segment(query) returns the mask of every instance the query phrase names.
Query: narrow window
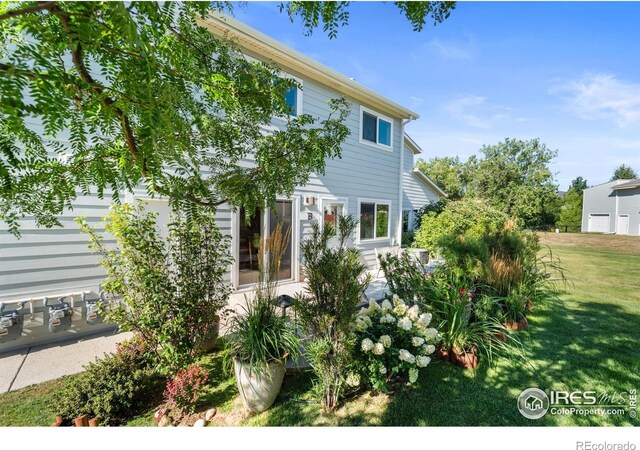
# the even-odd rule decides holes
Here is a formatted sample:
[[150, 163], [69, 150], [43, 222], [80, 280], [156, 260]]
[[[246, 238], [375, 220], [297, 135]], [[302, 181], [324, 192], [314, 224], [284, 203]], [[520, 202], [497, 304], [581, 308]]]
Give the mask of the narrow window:
[[403, 210], [402, 225], [402, 230], [403, 232], [407, 232], [409, 231], [410, 211], [411, 210]]
[[363, 111], [363, 117], [362, 124], [363, 122], [362, 139], [375, 143], [377, 142], [377, 118], [374, 116]]
[[374, 232], [375, 230], [375, 203], [361, 203], [360, 208], [360, 239], [373, 239], [375, 236]]
[[389, 237], [389, 205], [383, 204], [377, 204], [376, 207], [376, 238]]
[[379, 129], [378, 136], [378, 143], [388, 146], [391, 146], [391, 123], [382, 119], [379, 119], [378, 124]]
[[297, 106], [298, 92], [297, 87], [293, 86], [285, 95], [285, 101], [289, 108], [289, 114], [292, 116], [297, 116]]

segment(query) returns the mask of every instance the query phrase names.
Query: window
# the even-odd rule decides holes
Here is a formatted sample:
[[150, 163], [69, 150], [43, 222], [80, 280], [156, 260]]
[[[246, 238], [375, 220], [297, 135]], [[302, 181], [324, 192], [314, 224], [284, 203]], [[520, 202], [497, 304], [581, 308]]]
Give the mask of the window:
[[338, 216], [342, 216], [344, 213], [344, 204], [340, 202], [341, 203], [331, 202], [326, 202], [323, 206], [323, 222], [325, 225], [330, 224], [336, 231], [338, 224]]
[[408, 232], [410, 229], [410, 215], [411, 211], [409, 210], [403, 210], [402, 223], [402, 232]]
[[386, 203], [370, 202], [364, 201], [360, 203], [360, 240], [375, 239], [389, 238], [389, 223], [390, 205]]
[[290, 115], [294, 117], [298, 115], [298, 105], [297, 101], [298, 95], [298, 89], [294, 85], [285, 95], [285, 101], [288, 106], [290, 111]]
[[378, 145], [391, 148], [392, 140], [392, 119], [385, 117], [363, 107], [361, 107], [361, 142]]

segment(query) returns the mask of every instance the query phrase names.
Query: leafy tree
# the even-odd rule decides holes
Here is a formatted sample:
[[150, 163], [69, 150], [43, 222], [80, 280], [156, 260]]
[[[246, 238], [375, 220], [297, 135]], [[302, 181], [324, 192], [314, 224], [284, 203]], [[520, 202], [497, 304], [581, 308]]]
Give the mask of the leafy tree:
[[[94, 187], [100, 197], [111, 191], [116, 202], [119, 192], [143, 185], [151, 196], [164, 195], [177, 207], [214, 209], [225, 202], [252, 211], [255, 206], [274, 202], [276, 194], [290, 194], [295, 186], [305, 184], [310, 172], [323, 172], [326, 159], [340, 156], [340, 145], [349, 134], [344, 122], [348, 108], [345, 101], [331, 100], [331, 116], [320, 121], [307, 114], [290, 119], [284, 95], [296, 82], [278, 76], [279, 70], [266, 64], [248, 61], [228, 43], [216, 38], [197, 22], [219, 6], [188, 2], [5, 2], [0, 7], [0, 218], [17, 234], [19, 218], [31, 214], [40, 226], [60, 225], [56, 217], [71, 206], [79, 192], [86, 194]], [[263, 131], [275, 115], [287, 120], [286, 128], [266, 135]], [[254, 167], [244, 168], [239, 162], [249, 155], [257, 161]]]
[[584, 192], [582, 191], [588, 187], [587, 180], [583, 179], [583, 177], [579, 176], [576, 178], [571, 182], [570, 189], [572, 189], [575, 191], [582, 197], [583, 193]]
[[569, 232], [581, 232], [583, 198], [582, 191], [575, 190], [572, 183], [572, 186], [565, 195], [563, 204], [560, 210], [559, 219], [557, 223], [557, 227]]
[[431, 158], [427, 161], [421, 159], [417, 161], [416, 166], [419, 169], [432, 179], [448, 196], [451, 199], [459, 199], [464, 195], [466, 184], [466, 165], [462, 162], [458, 156], [453, 157], [437, 157]]
[[629, 166], [622, 164], [616, 168], [610, 180], [611, 181], [622, 179], [634, 179], [638, 178], [638, 173]]
[[[301, 20], [306, 30], [306, 35], [311, 35], [314, 29], [321, 25], [330, 38], [335, 38], [340, 27], [348, 24], [350, 19], [348, 8], [351, 2], [345, 1], [292, 1], [280, 4], [280, 10], [286, 12], [293, 23], [297, 17]], [[450, 1], [397, 1], [393, 3], [409, 21], [414, 31], [421, 31], [426, 23], [426, 18], [431, 17], [435, 26], [444, 21], [455, 8], [456, 2]]]
[[[0, 220], [7, 222], [11, 231], [18, 235], [18, 218], [32, 215], [39, 226], [61, 225], [56, 217], [70, 206], [79, 193], [86, 194], [96, 188], [99, 196], [110, 194], [117, 203], [120, 192], [142, 185], [151, 196], [166, 195], [175, 207], [214, 209], [224, 203], [251, 211], [258, 205], [274, 203], [276, 194], [290, 194], [296, 185], [305, 184], [310, 172], [323, 173], [326, 158], [340, 157], [340, 145], [349, 133], [344, 123], [348, 108], [345, 101], [331, 100], [331, 115], [321, 121], [306, 114], [290, 120], [284, 95], [296, 82], [278, 77], [279, 71], [270, 65], [248, 61], [233, 46], [214, 37], [198, 22], [211, 12], [233, 10], [229, 2], [2, 2], [0, 12]], [[292, 19], [301, 17], [309, 33], [322, 21], [331, 38], [336, 36], [337, 28], [348, 23], [348, 2], [292, 2], [282, 6]], [[417, 31], [430, 15], [436, 24], [444, 20], [455, 6], [455, 2], [395, 2]], [[264, 136], [263, 127], [276, 115], [284, 118], [288, 125], [282, 130]], [[238, 163], [250, 154], [256, 161], [255, 167], [245, 168]]]
[[467, 162], [469, 181], [466, 194], [481, 198], [508, 215], [519, 219], [524, 226], [531, 228], [546, 227], [556, 222], [555, 216], [558, 203], [557, 187], [553, 173], [549, 170], [549, 164], [558, 151], [549, 149], [537, 139], [527, 141], [508, 138], [496, 145], [484, 146], [481, 150], [482, 158], [472, 156]]

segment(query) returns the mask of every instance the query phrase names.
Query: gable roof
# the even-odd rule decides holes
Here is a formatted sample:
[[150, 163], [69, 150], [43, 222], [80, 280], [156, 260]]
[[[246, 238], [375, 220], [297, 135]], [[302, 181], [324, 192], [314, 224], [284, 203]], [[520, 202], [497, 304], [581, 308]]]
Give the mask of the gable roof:
[[633, 179], [616, 185], [611, 188], [614, 190], [627, 189], [631, 189], [635, 188], [640, 187], [640, 178], [638, 179]]
[[423, 172], [419, 168], [414, 168], [413, 171], [414, 175], [428, 187], [433, 191], [440, 195], [440, 196], [447, 197], [447, 194], [432, 180]]
[[379, 111], [395, 117], [411, 119], [417, 119], [420, 115], [360, 84], [342, 74], [283, 44], [263, 33], [235, 19], [223, 14], [211, 14], [205, 19], [198, 19], [199, 24], [206, 28], [217, 37], [235, 42], [250, 56], [263, 60], [269, 60], [287, 69], [293, 70], [317, 82], [330, 87], [345, 96], [350, 97]]
[[405, 146], [409, 148], [412, 152], [414, 155], [422, 153], [422, 150], [420, 146], [406, 133], [404, 135]]

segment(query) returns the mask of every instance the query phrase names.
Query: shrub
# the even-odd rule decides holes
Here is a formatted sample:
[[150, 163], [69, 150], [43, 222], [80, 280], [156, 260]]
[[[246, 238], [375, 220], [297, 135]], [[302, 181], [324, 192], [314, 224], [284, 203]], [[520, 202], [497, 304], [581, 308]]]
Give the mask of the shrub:
[[436, 252], [441, 246], [438, 240], [445, 236], [461, 236], [479, 238], [485, 235], [493, 233], [502, 228], [504, 224], [508, 219], [505, 214], [475, 199], [466, 198], [461, 200], [448, 202], [444, 210], [439, 215], [432, 211], [421, 218], [421, 225], [416, 234], [415, 241], [415, 246]]
[[392, 293], [404, 299], [417, 299], [425, 301], [432, 289], [432, 286], [428, 279], [429, 275], [425, 275], [424, 270], [410, 257], [408, 253], [404, 252], [397, 256], [390, 253], [384, 254], [379, 256], [380, 266], [384, 273], [389, 288]]
[[148, 349], [141, 340], [133, 340], [119, 346], [115, 354], [107, 354], [84, 367], [85, 371], [69, 380], [69, 382], [56, 397], [55, 403], [51, 405], [55, 412], [69, 422], [77, 417], [86, 414], [90, 417], [97, 417], [103, 425], [116, 425], [135, 415], [156, 391], [159, 392], [162, 384], [158, 378], [154, 378], [150, 365], [151, 359]]
[[441, 197], [438, 201], [426, 204], [422, 208], [418, 209], [415, 215], [414, 224], [414, 229], [418, 229], [421, 227], [422, 219], [425, 215], [429, 215], [431, 213], [432, 216], [436, 216], [443, 212], [449, 202], [449, 200], [445, 197]]
[[228, 250], [228, 237], [223, 237], [215, 225], [213, 217], [208, 215], [193, 217], [188, 221], [178, 215], [172, 216], [167, 239], [163, 239], [157, 229], [155, 213], [145, 214], [141, 204], [138, 212], [132, 204], [117, 206], [107, 218], [106, 231], [114, 235], [118, 244], [118, 248], [107, 248], [103, 243], [102, 236], [84, 222], [80, 222], [82, 230], [90, 235], [91, 247], [102, 256], [101, 264], [107, 271], [108, 276], [103, 285], [105, 290], [122, 296], [125, 304], [112, 307], [104, 311], [106, 319], [117, 323], [123, 331], [133, 331], [144, 338], [156, 355], [156, 367], [162, 373], [173, 373], [194, 361], [199, 344], [209, 338], [218, 316], [226, 304], [231, 288], [223, 279], [231, 260]]
[[431, 321], [431, 314], [427, 313], [416, 304], [410, 307], [395, 294], [392, 301], [384, 300], [380, 306], [372, 300], [368, 308], [364, 308], [359, 311], [356, 321], [356, 345], [354, 355], [356, 372], [364, 379], [365, 384], [379, 391], [387, 391], [388, 384], [395, 376], [406, 379], [411, 383], [417, 382], [419, 370], [429, 364], [431, 354], [436, 350], [434, 345], [438, 340], [437, 329], [428, 327]]
[[202, 390], [208, 378], [208, 371], [204, 368], [197, 364], [193, 364], [185, 369], [178, 371], [173, 378], [167, 381], [165, 390], [163, 394], [164, 398], [170, 406], [175, 406], [182, 413], [193, 412]]
[[357, 222], [350, 216], [341, 216], [338, 220], [337, 230], [327, 223], [321, 230], [317, 223], [313, 223], [311, 235], [301, 244], [301, 252], [304, 261], [307, 284], [306, 291], [296, 297], [296, 310], [303, 326], [309, 331], [310, 339], [307, 348], [307, 356], [316, 376], [319, 380], [321, 400], [324, 410], [331, 411], [336, 408], [340, 397], [344, 393], [347, 369], [351, 361], [353, 341], [352, 333], [355, 322], [356, 306], [361, 302], [370, 277], [365, 275], [366, 266], [361, 262], [360, 251], [347, 245], [347, 241], [354, 232]]

